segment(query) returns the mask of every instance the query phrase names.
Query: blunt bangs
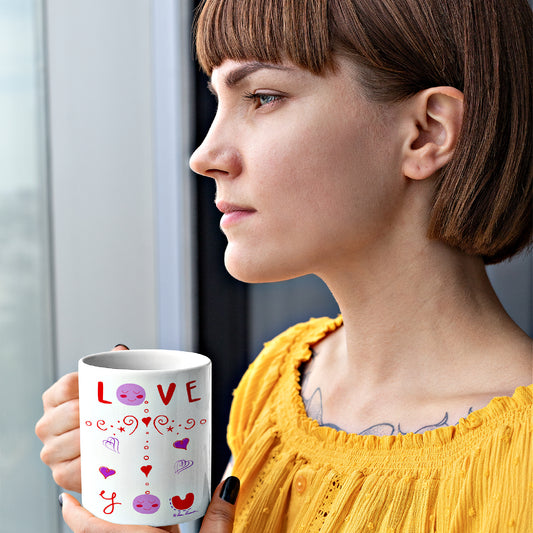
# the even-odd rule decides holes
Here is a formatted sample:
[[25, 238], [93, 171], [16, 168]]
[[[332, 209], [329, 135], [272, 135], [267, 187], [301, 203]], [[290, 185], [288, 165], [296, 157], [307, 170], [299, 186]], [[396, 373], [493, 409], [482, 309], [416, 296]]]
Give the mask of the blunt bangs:
[[280, 63], [287, 60], [316, 74], [320, 74], [332, 64], [332, 58], [328, 25], [327, 0], [204, 0], [198, 8], [195, 24], [196, 51], [199, 64], [208, 75], [226, 59], [237, 60], [254, 60], [271, 63]]

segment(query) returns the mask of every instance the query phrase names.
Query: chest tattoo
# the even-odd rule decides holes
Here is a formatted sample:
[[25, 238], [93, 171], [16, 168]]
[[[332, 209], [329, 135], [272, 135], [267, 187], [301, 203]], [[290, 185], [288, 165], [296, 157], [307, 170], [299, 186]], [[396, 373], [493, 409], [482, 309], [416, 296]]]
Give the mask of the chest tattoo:
[[[344, 430], [342, 427], [324, 420], [322, 394], [320, 387], [318, 387], [309, 395], [306, 386], [308, 379], [308, 363], [302, 367], [301, 372], [302, 377], [301, 382], [302, 390], [301, 395], [306, 411], [308, 417], [317, 421], [320, 426], [330, 427], [338, 431]], [[356, 434], [363, 435], [388, 436], [393, 435], [404, 435], [410, 432], [415, 433], [423, 433], [427, 431], [450, 425], [449, 417], [449, 413], [445, 412], [442, 418], [437, 422], [424, 425], [415, 431], [404, 431], [399, 423], [389, 421], [385, 421], [374, 424], [360, 431]], [[467, 415], [473, 411], [473, 407], [469, 407]]]

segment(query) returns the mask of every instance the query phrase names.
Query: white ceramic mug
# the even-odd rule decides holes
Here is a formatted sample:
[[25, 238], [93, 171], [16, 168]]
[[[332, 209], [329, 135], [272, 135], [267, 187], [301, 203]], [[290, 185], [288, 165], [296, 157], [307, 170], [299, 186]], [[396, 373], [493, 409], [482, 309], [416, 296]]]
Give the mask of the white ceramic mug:
[[117, 524], [163, 526], [176, 524], [199, 518], [205, 514], [210, 498], [211, 436], [211, 362], [207, 357], [194, 353], [168, 350], [130, 350], [108, 352], [86, 356], [79, 361], [80, 432], [81, 446], [82, 498], [83, 506], [97, 517]]

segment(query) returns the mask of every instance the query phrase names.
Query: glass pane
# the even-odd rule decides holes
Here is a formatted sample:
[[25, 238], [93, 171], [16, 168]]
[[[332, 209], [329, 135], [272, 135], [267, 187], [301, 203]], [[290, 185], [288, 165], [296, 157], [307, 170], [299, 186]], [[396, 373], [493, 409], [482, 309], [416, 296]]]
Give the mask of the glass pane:
[[42, 4], [36, 0], [0, 0], [0, 340], [0, 359], [2, 382], [0, 389], [0, 503], [1, 531], [27, 531], [58, 532], [58, 522], [56, 493], [48, 471], [39, 461], [40, 444], [34, 433], [34, 425], [41, 412], [41, 394], [52, 379], [52, 322], [49, 296], [51, 292], [47, 203], [45, 112], [42, 31]]

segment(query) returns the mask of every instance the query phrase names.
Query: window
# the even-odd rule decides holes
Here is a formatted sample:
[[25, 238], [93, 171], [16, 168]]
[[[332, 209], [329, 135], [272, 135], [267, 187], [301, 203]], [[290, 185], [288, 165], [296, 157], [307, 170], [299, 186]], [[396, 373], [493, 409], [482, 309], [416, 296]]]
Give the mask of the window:
[[0, 337], [0, 358], [2, 381], [0, 396], [2, 410], [0, 436], [0, 511], [2, 530], [56, 532], [58, 525], [57, 493], [53, 487], [48, 470], [39, 461], [40, 443], [33, 433], [33, 427], [41, 412], [41, 392], [53, 375], [50, 247], [46, 147], [42, 1], [36, 0], [3, 0], [0, 4]]

